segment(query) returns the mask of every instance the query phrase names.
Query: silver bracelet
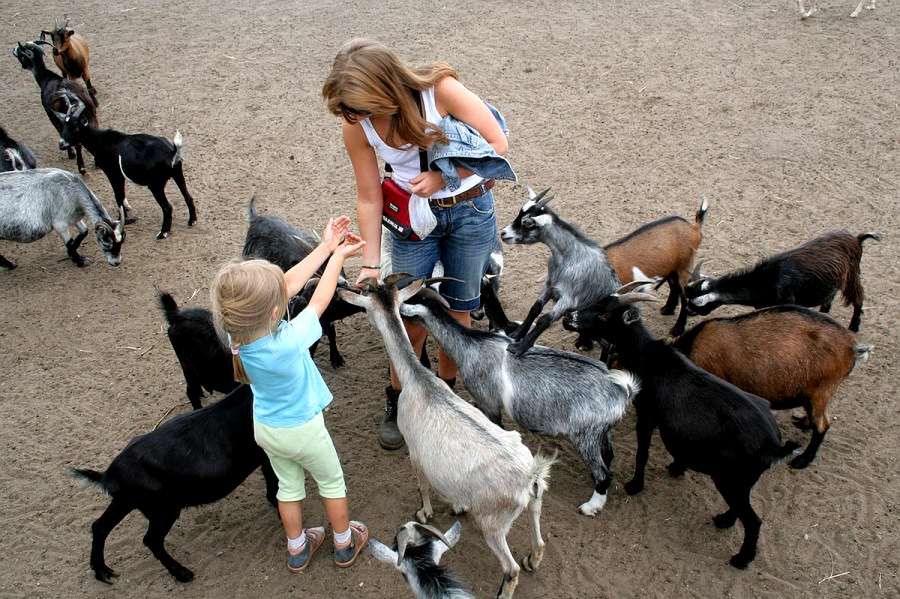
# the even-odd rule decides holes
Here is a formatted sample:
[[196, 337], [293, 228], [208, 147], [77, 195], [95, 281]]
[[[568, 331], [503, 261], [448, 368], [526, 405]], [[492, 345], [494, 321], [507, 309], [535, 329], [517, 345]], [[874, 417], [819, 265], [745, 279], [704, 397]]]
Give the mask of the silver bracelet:
[[378, 265], [365, 265], [361, 266], [361, 269], [367, 269], [378, 270], [382, 269], [380, 264]]

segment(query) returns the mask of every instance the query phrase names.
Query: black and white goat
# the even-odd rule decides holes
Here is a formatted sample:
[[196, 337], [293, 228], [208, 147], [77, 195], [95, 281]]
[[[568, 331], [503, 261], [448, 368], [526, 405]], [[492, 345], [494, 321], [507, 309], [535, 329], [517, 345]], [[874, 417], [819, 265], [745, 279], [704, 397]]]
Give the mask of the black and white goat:
[[390, 564], [401, 573], [416, 599], [474, 599], [475, 595], [465, 588], [447, 568], [440, 566], [440, 561], [445, 552], [455, 546], [461, 535], [461, 525], [456, 521], [444, 534], [434, 527], [416, 522], [407, 522], [396, 532], [392, 549], [374, 539], [369, 539], [368, 550], [377, 560]]
[[36, 168], [36, 160], [34, 155], [28, 147], [10, 137], [4, 129], [0, 126], [0, 172], [17, 171], [30, 170]]
[[[589, 306], [613, 292], [620, 285], [617, 275], [609, 263], [604, 250], [575, 227], [562, 219], [546, 205], [553, 197], [547, 195], [549, 188], [525, 202], [513, 222], [502, 230], [501, 239], [507, 244], [523, 244], [546, 243], [551, 252], [543, 291], [520, 326], [511, 336], [517, 341], [507, 346], [510, 352], [521, 355], [531, 347], [542, 332], [554, 322], [573, 311]], [[553, 309], [539, 317], [544, 307], [551, 299], [556, 300]], [[535, 327], [530, 329], [536, 318]]]
[[636, 302], [657, 299], [649, 294], [625, 291], [648, 282], [635, 281], [589, 308], [577, 311], [570, 320], [576, 329], [612, 343], [617, 349], [621, 365], [641, 377], [641, 391], [635, 400], [638, 443], [634, 478], [625, 485], [626, 492], [633, 495], [644, 488], [644, 475], [653, 430], [658, 427], [664, 444], [678, 466], [709, 475], [728, 506], [727, 511], [714, 517], [716, 528], [730, 528], [739, 518], [744, 528], [744, 540], [739, 551], [729, 562], [737, 568], [746, 568], [755, 557], [761, 521], [751, 506], [750, 497], [752, 489], [761, 475], [772, 465], [787, 457], [799, 445], [792, 442], [782, 444], [778, 427], [766, 400], [743, 391], [701, 369], [664, 341], [655, 339], [642, 323]]
[[63, 137], [64, 120], [59, 114], [65, 107], [60, 95], [62, 91], [79, 99], [85, 106], [79, 117], [93, 127], [98, 127], [96, 106], [86, 90], [79, 83], [64, 78], [47, 68], [44, 62], [44, 52], [37, 43], [28, 42], [24, 44], [19, 42], [12, 52], [25, 70], [31, 70], [41, 92], [41, 102], [48, 117], [60, 136], [58, 149], [67, 151], [69, 158], [76, 157], [78, 169], [81, 174], [86, 174], [80, 143], [71, 144]]
[[704, 315], [723, 305], [736, 304], [760, 308], [777, 305], [792, 304], [808, 307], [819, 306], [822, 312], [829, 312], [838, 290], [842, 293], [845, 305], [853, 305], [853, 314], [848, 328], [856, 333], [859, 329], [863, 308], [864, 293], [860, 273], [860, 264], [864, 242], [868, 239], [881, 240], [880, 233], [872, 232], [855, 235], [844, 230], [828, 232], [797, 247], [760, 261], [755, 266], [716, 277], [704, 277], [691, 282], [686, 289], [689, 311]]
[[[282, 219], [274, 216], [257, 213], [254, 196], [250, 201], [248, 212], [249, 225], [242, 253], [244, 257], [265, 259], [286, 271], [299, 262], [312, 252], [319, 243], [318, 237], [306, 231], [299, 229]], [[330, 354], [330, 363], [333, 368], [342, 367], [345, 362], [337, 348], [335, 322], [362, 311], [361, 309], [335, 297], [320, 318], [322, 328], [328, 338]], [[345, 288], [349, 286], [342, 273], [338, 285]], [[319, 269], [318, 276], [323, 272]]]
[[522, 562], [527, 570], [536, 570], [542, 560], [545, 545], [540, 532], [541, 507], [553, 458], [529, 452], [517, 431], [506, 431], [492, 423], [482, 412], [458, 396], [432, 372], [421, 365], [411, 346], [399, 313], [400, 306], [422, 288], [424, 282], [419, 280], [398, 291], [397, 282], [405, 275], [391, 275], [381, 283], [369, 278], [359, 293], [342, 289], [337, 292], [342, 299], [366, 310], [370, 323], [379, 331], [402, 386], [398, 404], [397, 424], [406, 442], [422, 499], [422, 507], [415, 515], [424, 524], [433, 516], [430, 494], [432, 488], [458, 511], [467, 510], [504, 570], [498, 598], [511, 599], [518, 583], [520, 568], [509, 549], [506, 537], [513, 522], [527, 506], [531, 528], [531, 552]]
[[169, 554], [164, 545], [165, 538], [184, 508], [212, 503], [226, 497], [257, 468], [261, 466], [265, 477], [267, 500], [275, 506], [278, 482], [266, 455], [254, 440], [252, 413], [253, 396], [249, 385], [242, 385], [222, 400], [205, 408], [175, 417], [147, 434], [132, 439], [103, 473], [89, 469], [72, 469], [73, 475], [99, 486], [113, 499], [104, 512], [93, 524], [90, 564], [98, 580], [109, 584], [116, 573], [106, 565], [104, 556], [105, 542], [111, 531], [133, 510], [139, 510], [147, 518], [149, 525], [143, 541], [153, 554], [179, 582], [190, 582], [195, 575]]
[[[121, 262], [121, 249], [125, 239], [124, 221], [113, 221], [102, 204], [77, 175], [59, 169], [44, 168], [38, 169], [0, 173], [0, 239], [28, 243], [38, 240], [53, 230], [64, 240], [69, 257], [77, 266], [84, 267], [88, 261], [76, 251], [88, 233], [88, 227], [84, 221], [85, 217], [93, 224], [97, 243], [111, 266], [118, 266]], [[0, 267], [11, 269], [16, 265], [0, 255]], [[70, 232], [71, 227], [77, 228], [78, 234], [73, 237]]]
[[479, 408], [494, 423], [500, 425], [503, 411], [523, 428], [541, 435], [566, 437], [573, 445], [593, 476], [594, 483], [592, 497], [578, 508], [581, 514], [595, 516], [605, 505], [611, 480], [611, 465], [613, 457], [612, 428], [624, 415], [640, 385], [630, 373], [609, 369], [602, 363], [574, 353], [538, 346], [520, 356], [507, 352], [511, 339], [505, 335], [466, 328], [446, 313], [446, 305], [437, 293], [426, 289], [400, 308], [401, 316], [421, 321], [436, 341], [457, 366], [462, 380]]
[[189, 213], [188, 226], [192, 226], [198, 219], [193, 199], [188, 191], [183, 173], [182, 136], [177, 130], [172, 142], [163, 137], [145, 134], [128, 134], [110, 129], [99, 129], [79, 117], [87, 105], [82, 100], [65, 90], [60, 96], [67, 107], [66, 112], [57, 112], [58, 117], [64, 121], [62, 136], [70, 143], [81, 143], [95, 158], [96, 164], [105, 174], [112, 188], [117, 205], [124, 208], [127, 216], [130, 207], [125, 194], [126, 180], [149, 189], [163, 212], [162, 228], [155, 238], [162, 240], [169, 236], [172, 224], [172, 206], [165, 195], [165, 187], [170, 179], [174, 180], [185, 201]]

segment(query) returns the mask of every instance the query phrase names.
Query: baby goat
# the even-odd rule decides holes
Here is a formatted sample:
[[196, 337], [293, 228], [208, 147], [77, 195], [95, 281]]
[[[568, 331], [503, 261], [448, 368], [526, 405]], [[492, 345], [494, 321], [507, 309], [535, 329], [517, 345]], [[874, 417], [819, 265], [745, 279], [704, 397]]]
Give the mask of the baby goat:
[[540, 530], [541, 505], [553, 459], [540, 455], [532, 456], [517, 431], [505, 431], [491, 422], [482, 412], [459, 397], [439, 378], [420, 364], [411, 346], [400, 318], [399, 307], [423, 287], [421, 279], [398, 291], [395, 283], [405, 275], [391, 275], [381, 283], [369, 278], [360, 293], [342, 289], [337, 291], [342, 299], [366, 310], [370, 323], [379, 331], [402, 386], [398, 404], [398, 426], [406, 442], [422, 499], [422, 507], [415, 516], [424, 524], [433, 514], [430, 495], [431, 487], [442, 497], [452, 503], [456, 510], [466, 509], [480, 529], [488, 546], [500, 562], [503, 570], [503, 578], [498, 595], [499, 599], [511, 599], [517, 586], [520, 568], [510, 552], [506, 537], [511, 525], [527, 505], [530, 515], [532, 551], [522, 562], [527, 570], [535, 570], [543, 559], [544, 544]]
[[617, 370], [609, 371], [603, 363], [576, 354], [539, 346], [518, 357], [506, 351], [511, 339], [505, 335], [465, 328], [446, 313], [446, 304], [433, 290], [419, 292], [414, 304], [404, 304], [399, 311], [403, 317], [420, 320], [444, 351], [458, 367], [461, 378], [479, 408], [495, 424], [500, 425], [503, 410], [522, 427], [542, 435], [567, 437], [593, 475], [594, 485], [592, 497], [578, 508], [586, 516], [596, 515], [605, 505], [611, 480], [611, 464], [613, 457], [612, 428], [624, 415], [639, 387], [638, 381], [629, 373]]
[[794, 304], [808, 307], [821, 306], [821, 311], [827, 313], [837, 292], [841, 291], [845, 305], [853, 304], [854, 310], [849, 327], [850, 331], [858, 332], [863, 308], [864, 293], [860, 278], [860, 264], [864, 241], [870, 239], [881, 240], [880, 233], [870, 232], [855, 236], [846, 231], [833, 231], [811, 240], [798, 247], [760, 261], [753, 267], [733, 272], [716, 278], [704, 277], [690, 283], [686, 289], [690, 311], [705, 315], [722, 305], [737, 304], [759, 308], [783, 304]]
[[[95, 105], [99, 107], [96, 97], [96, 91], [91, 81], [89, 62], [90, 53], [87, 40], [68, 27], [69, 21], [67, 17], [64, 25], [57, 22], [53, 31], [41, 30], [39, 43], [52, 46], [54, 61], [65, 78], [73, 81], [82, 78], [87, 88], [89, 94]], [[46, 36], [50, 36], [52, 43], [46, 41]]]
[[0, 127], [0, 172], [17, 171], [30, 170], [36, 168], [36, 160], [33, 154], [29, 148], [23, 144], [9, 137], [4, 128]]
[[658, 427], [665, 447], [681, 467], [709, 475], [728, 506], [727, 511], [713, 518], [717, 528], [730, 528], [739, 518], [744, 528], [744, 540], [739, 551], [729, 562], [737, 568], [746, 568], [755, 556], [761, 521], [751, 506], [750, 497], [753, 487], [763, 472], [792, 452], [799, 445], [791, 442], [782, 445], [777, 424], [765, 400], [743, 391], [694, 365], [682, 354], [663, 341], [655, 339], [642, 323], [640, 313], [633, 303], [656, 299], [648, 294], [625, 291], [648, 281], [636, 281], [587, 309], [578, 311], [572, 318], [574, 327], [610, 342], [617, 348], [622, 365], [640, 377], [642, 389], [635, 400], [638, 443], [634, 478], [625, 485], [626, 492], [633, 495], [644, 488], [644, 474], [653, 430]]
[[78, 170], [82, 174], [86, 173], [80, 144], [74, 144], [74, 149], [63, 137], [64, 119], [60, 114], [65, 105], [60, 95], [64, 91], [69, 93], [78, 98], [83, 103], [84, 107], [81, 117], [93, 127], [97, 127], [98, 123], [95, 104], [81, 85], [74, 81], [70, 81], [58, 75], [47, 68], [44, 62], [44, 51], [35, 43], [27, 43], [23, 44], [19, 42], [13, 50], [13, 54], [19, 61], [23, 69], [32, 71], [41, 92], [41, 99], [42, 105], [51, 123], [60, 134], [59, 149], [67, 151], [69, 158], [76, 157]]
[[[258, 214], [253, 197], [248, 208], [249, 225], [242, 254], [245, 257], [261, 258], [269, 261], [286, 271], [306, 257], [318, 245], [319, 240], [315, 235], [299, 229], [282, 219], [274, 216]], [[361, 309], [334, 297], [320, 320], [323, 330], [328, 338], [330, 354], [330, 363], [333, 368], [341, 367], [346, 363], [337, 348], [335, 322], [362, 311]], [[338, 286], [347, 287], [347, 282], [342, 273]]]
[[702, 240], [702, 226], [709, 204], [703, 200], [692, 224], [680, 216], [668, 216], [647, 224], [618, 240], [604, 246], [607, 258], [622, 284], [630, 283], [636, 278], [651, 278], [662, 277], [668, 284], [670, 290], [668, 300], [659, 312], [666, 315], [674, 314], [676, 305], [680, 302], [681, 306], [677, 320], [671, 331], [671, 335], [680, 335], [684, 330], [687, 319], [687, 298], [683, 289], [692, 277], [691, 269], [695, 254]]
[[[790, 409], [803, 406], [808, 417], [796, 420], [799, 427], [813, 426], [813, 433], [808, 447], [789, 463], [794, 468], [804, 468], [813, 460], [830, 424], [827, 409], [828, 404], [837, 388], [853, 369], [858, 361], [867, 359], [871, 346], [857, 345], [855, 335], [824, 314], [799, 306], [776, 306], [729, 318], [713, 318], [696, 325], [674, 342], [673, 346], [706, 371], [723, 379], [746, 391], [767, 399], [773, 409]], [[671, 472], [677, 475], [678, 469], [676, 465]]]
[[[0, 173], [0, 239], [28, 243], [41, 239], [52, 229], [64, 240], [69, 258], [79, 267], [86, 266], [87, 260], [76, 252], [88, 232], [88, 227], [84, 222], [85, 217], [93, 224], [97, 243], [111, 266], [118, 266], [121, 262], [121, 249], [125, 239], [124, 220], [113, 221], [102, 204], [77, 175], [60, 169], [44, 168], [38, 169]], [[11, 269], [16, 265], [0, 255], [0, 267]], [[70, 233], [70, 227], [77, 227], [78, 233], [74, 238]]]
[[415, 522], [407, 522], [396, 533], [392, 549], [374, 539], [369, 539], [368, 550], [375, 558], [391, 565], [400, 571], [416, 599], [474, 599], [475, 595], [466, 589], [449, 570], [439, 565], [441, 558], [446, 551], [456, 545], [461, 535], [461, 525], [457, 521], [444, 533], [431, 526]]
[[[548, 272], [543, 291], [520, 326], [511, 336], [517, 341], [508, 345], [508, 351], [520, 356], [531, 347], [542, 332], [554, 322], [573, 311], [589, 306], [613, 292], [619, 285], [619, 281], [606, 256], [604, 250], [578, 230], [555, 214], [547, 205], [552, 198], [547, 189], [525, 202], [515, 220], [501, 231], [501, 239], [507, 244], [529, 244], [543, 242], [550, 248], [551, 254], [548, 264]], [[531, 326], [550, 299], [556, 300], [552, 310], [540, 316], [532, 331]]]
[[93, 524], [90, 564], [100, 582], [109, 583], [116, 573], [106, 565], [104, 555], [105, 541], [112, 530], [132, 511], [137, 509], [147, 518], [149, 525], [143, 541], [153, 554], [179, 582], [190, 582], [195, 575], [169, 554], [164, 545], [165, 538], [184, 508], [212, 503], [226, 497], [261, 465], [265, 477], [267, 499], [275, 507], [278, 481], [264, 452], [255, 444], [252, 420], [252, 392], [249, 385], [242, 385], [222, 400], [210, 406], [171, 419], [152, 431], [131, 440], [104, 472], [87, 469], [72, 469], [73, 475], [101, 487], [113, 500], [104, 512]]
[[117, 205], [124, 208], [127, 214], [130, 209], [125, 192], [126, 181], [149, 188], [163, 213], [161, 229], [156, 238], [160, 240], [169, 237], [172, 223], [172, 207], [165, 194], [165, 186], [170, 179], [174, 180], [187, 205], [189, 213], [188, 226], [192, 226], [198, 219], [193, 199], [187, 189], [183, 173], [182, 136], [177, 130], [172, 142], [163, 137], [145, 134], [128, 134], [110, 129], [99, 129], [83, 121], [80, 117], [86, 106], [82, 100], [64, 90], [62, 97], [67, 106], [67, 112], [57, 112], [58, 117], [64, 121], [63, 137], [71, 143], [80, 143], [94, 156], [97, 165], [105, 174], [113, 190]]

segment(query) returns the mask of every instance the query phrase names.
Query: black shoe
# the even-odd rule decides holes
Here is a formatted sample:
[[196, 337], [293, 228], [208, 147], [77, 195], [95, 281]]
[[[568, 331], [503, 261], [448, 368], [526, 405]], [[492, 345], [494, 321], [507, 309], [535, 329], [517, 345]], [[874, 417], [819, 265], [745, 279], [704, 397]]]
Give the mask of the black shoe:
[[396, 450], [402, 448], [404, 444], [404, 440], [397, 425], [397, 404], [400, 392], [394, 389], [389, 385], [385, 391], [387, 397], [384, 410], [384, 416], [379, 429], [379, 443], [382, 448], [389, 450]]

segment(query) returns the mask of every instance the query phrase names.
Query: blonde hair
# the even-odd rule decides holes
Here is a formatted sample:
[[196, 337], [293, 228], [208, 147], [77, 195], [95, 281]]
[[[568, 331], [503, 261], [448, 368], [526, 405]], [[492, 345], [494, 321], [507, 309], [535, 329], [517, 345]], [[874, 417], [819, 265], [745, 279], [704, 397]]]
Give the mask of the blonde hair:
[[240, 359], [239, 346], [250, 342], [274, 331], [276, 322], [286, 312], [288, 301], [286, 285], [283, 273], [277, 266], [265, 260], [253, 259], [233, 262], [222, 267], [214, 278], [210, 291], [215, 326], [218, 331], [230, 335], [235, 380], [244, 383], [250, 382]]
[[393, 146], [398, 139], [424, 149], [439, 141], [446, 143], [447, 139], [441, 130], [425, 120], [417, 102], [418, 93], [432, 87], [440, 80], [448, 76], [458, 79], [458, 73], [447, 63], [438, 62], [426, 67], [411, 68], [399, 59], [397, 55], [380, 43], [369, 39], [354, 39], [345, 43], [335, 57], [332, 68], [322, 88], [322, 94], [329, 112], [349, 120], [348, 115], [367, 116], [391, 116], [390, 124], [385, 141]]

